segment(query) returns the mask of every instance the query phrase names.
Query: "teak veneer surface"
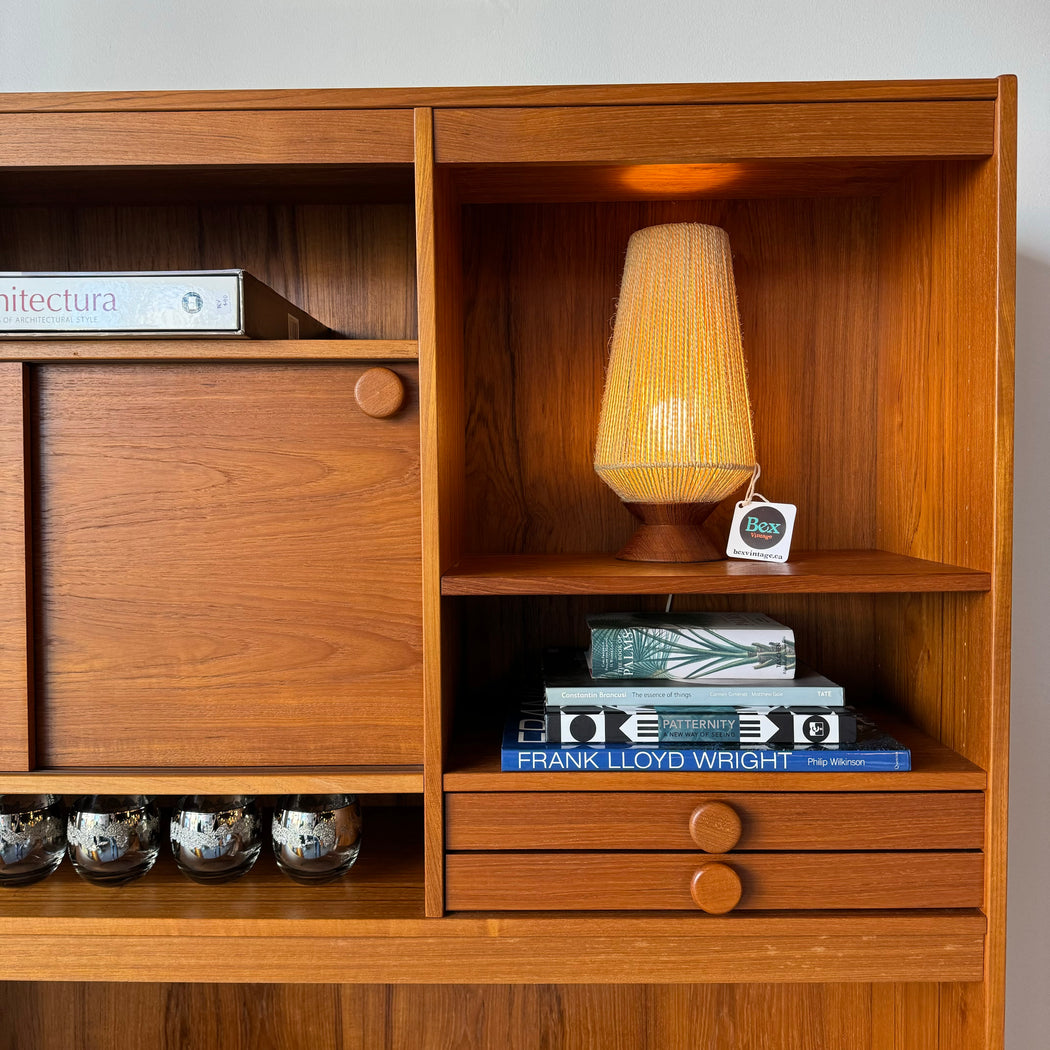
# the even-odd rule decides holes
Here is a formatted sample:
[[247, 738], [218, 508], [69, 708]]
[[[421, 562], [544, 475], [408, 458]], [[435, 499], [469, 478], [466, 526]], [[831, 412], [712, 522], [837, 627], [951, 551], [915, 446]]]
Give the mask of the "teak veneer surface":
[[380, 164], [411, 163], [413, 156], [412, 112], [406, 111], [320, 111], [178, 112], [9, 113], [0, 115], [0, 167], [185, 165], [324, 164], [359, 162]]
[[28, 519], [30, 504], [26, 438], [29, 415], [29, 379], [23, 366], [15, 363], [0, 364], [0, 632], [4, 641], [0, 648], [0, 769], [30, 769], [33, 747], [32, 634], [31, 621], [31, 533]]
[[[78, 528], [74, 501], [62, 529], [84, 573], [68, 580], [55, 570], [54, 498], [64, 484], [87, 492], [123, 448], [133, 554], [146, 563], [171, 532], [144, 494], [166, 434], [131, 443], [98, 417], [57, 461], [36, 438], [48, 406], [18, 392], [46, 389], [60, 371], [97, 368], [111, 378], [91, 389], [107, 413], [123, 408], [114, 381], [140, 369], [199, 368], [219, 377], [260, 368], [322, 375], [356, 356], [420, 374], [415, 584], [387, 575], [363, 603], [373, 623], [406, 623], [376, 612], [402, 584], [416, 593], [413, 722], [422, 770], [389, 759], [363, 773], [343, 749], [301, 782], [423, 794], [425, 824], [359, 862], [357, 889], [335, 890], [336, 917], [292, 884], [268, 883], [264, 867], [223, 916], [171, 872], [109, 894], [59, 873], [0, 910], [0, 957], [6, 977], [42, 980], [367, 982], [368, 989], [264, 992], [277, 1017], [271, 1030], [239, 991], [165, 986], [73, 991], [79, 1009], [104, 1029], [122, 1004], [155, 1018], [156, 996], [167, 996], [169, 1043], [232, 1047], [245, 1032], [290, 1048], [299, 1029], [327, 1045], [379, 1046], [422, 1028], [425, 1045], [706, 1046], [721, 1050], [999, 1050], [1002, 1044], [1009, 606], [1015, 82], [1007, 78], [969, 81], [225, 92], [131, 92], [0, 97], [0, 269], [246, 268], [333, 328], [338, 338], [301, 346], [157, 345], [136, 365], [142, 347], [95, 341], [95, 363], [78, 365], [75, 344], [12, 345], [3, 394], [0, 619], [25, 661], [0, 665], [9, 700], [0, 707], [14, 770], [50, 761], [52, 653], [94, 641], [99, 612], [66, 616], [67, 638], [49, 633], [48, 612], [90, 594], [86, 568], [109, 528]], [[954, 852], [951, 863], [984, 866], [973, 908], [941, 911], [690, 913], [443, 913], [443, 791], [491, 792], [496, 825], [502, 799], [606, 796], [751, 793], [763, 799], [901, 795], [974, 793], [953, 826], [934, 803], [921, 817], [944, 842], [983, 841], [984, 854]], [[543, 644], [581, 644], [585, 614], [622, 606], [659, 609], [670, 592], [679, 608], [760, 610], [792, 624], [807, 660], [846, 685], [852, 700], [899, 709], [920, 731], [893, 728], [915, 752], [908, 774], [499, 774], [498, 733], [462, 735], [507, 699], [496, 684], [532, 665]], [[633, 229], [671, 221], [715, 222], [730, 231], [764, 492], [799, 504], [793, 565], [661, 572], [612, 562], [633, 523], [589, 463], [624, 247]], [[95, 762], [76, 772], [47, 768], [0, 783], [122, 786], [189, 787], [189, 769], [107, 770]], [[305, 545], [307, 567], [282, 550], [278, 567], [308, 577], [344, 536], [301, 525], [318, 517], [291, 462], [284, 464], [299, 523], [275, 526], [272, 536]], [[0, 991], [43, 1050], [70, 1045], [62, 988]], [[290, 789], [305, 760], [299, 754], [267, 772], [201, 767], [208, 786]], [[66, 669], [97, 678], [81, 703], [100, 734], [115, 723], [97, 660], [86, 652]], [[268, 531], [251, 500], [215, 522], [245, 551]], [[275, 389], [250, 457], [271, 463], [273, 426], [299, 434]], [[193, 616], [173, 599], [166, 620], [131, 623], [148, 648], [186, 628]], [[331, 567], [307, 588], [323, 597], [341, 576], [367, 581], [371, 567], [347, 574]], [[385, 739], [375, 719], [357, 727], [353, 747]], [[246, 608], [254, 618], [268, 595], [250, 586]], [[888, 824], [893, 850], [917, 829]], [[186, 531], [210, 546], [206, 514]], [[412, 988], [411, 982], [461, 982], [471, 988]], [[983, 835], [974, 816], [974, 794], [985, 796]], [[178, 660], [201, 659], [201, 649], [179, 644]], [[362, 498], [378, 514], [388, 490]], [[43, 747], [34, 759], [31, 735], [39, 720]], [[207, 443], [181, 432], [171, 448]], [[217, 1012], [241, 1025], [221, 1036]], [[302, 1001], [341, 1018], [302, 1014]], [[327, 615], [316, 636], [345, 624]]]
[[994, 103], [989, 101], [822, 103], [775, 105], [670, 106], [505, 108], [436, 111], [435, 116], [435, 159], [440, 163], [693, 163], [731, 158], [892, 157], [986, 156], [992, 154], [994, 137]]
[[688, 793], [669, 790], [665, 792], [535, 792], [449, 793], [446, 797], [446, 843], [449, 850], [678, 850], [724, 852], [701, 845], [704, 835], [691, 833], [691, 817], [700, 805], [720, 804], [739, 816], [739, 835], [724, 850], [837, 850], [980, 849], [983, 843], [984, 798], [982, 792], [794, 793], [783, 791], [751, 794], [744, 792]]
[[413, 366], [401, 365], [412, 401], [396, 418], [375, 421], [356, 409], [353, 393], [362, 365], [272, 365], [80, 364], [47, 366], [36, 381], [39, 488], [39, 764], [48, 767], [402, 764], [422, 759], [422, 695], [419, 554], [418, 410]]
[[996, 79], [927, 80], [565, 86], [466, 87], [262, 90], [246, 91], [188, 91], [0, 93], [0, 112], [82, 112], [120, 110], [144, 111], [229, 109], [234, 110], [384, 108], [509, 105], [574, 105], [741, 102], [924, 99], [996, 99], [1000, 86]]
[[909, 158], [883, 158], [859, 160], [781, 159], [772, 160], [738, 159], [707, 163], [663, 164], [616, 163], [558, 165], [535, 163], [505, 164], [458, 164], [449, 168], [458, 198], [465, 203], [535, 203], [652, 200], [715, 199], [833, 196], [879, 196], [888, 192], [919, 163]]
[[0, 361], [83, 361], [98, 360], [119, 361], [168, 360], [177, 361], [200, 360], [221, 361], [304, 360], [417, 360], [418, 346], [415, 340], [316, 339], [310, 340], [186, 339], [105, 339], [66, 339], [0, 340]]
[[442, 593], [450, 595], [521, 594], [648, 594], [653, 592], [727, 594], [760, 593], [877, 593], [937, 591], [984, 591], [991, 585], [988, 573], [881, 551], [830, 550], [822, 551], [794, 551], [786, 563], [733, 560], [685, 564], [626, 562], [607, 554], [581, 555], [466, 555], [442, 578]]
[[[259, 984], [231, 986], [97, 984], [93, 986], [14, 984], [0, 1002], [15, 1029], [37, 1050], [116, 1050], [123, 1046], [116, 1033], [133, 1024], [139, 1050], [257, 1050], [279, 1046], [281, 1050], [370, 1050], [375, 1047], [412, 1047], [416, 1050], [446, 1050], [451, 1046], [499, 1047], [503, 1050], [534, 1050], [537, 1046], [559, 1050], [649, 1050], [696, 1045], [709, 1050], [884, 1050], [888, 1047], [927, 1050], [936, 1047], [936, 1030], [922, 1020], [921, 1008], [938, 994], [937, 984], [910, 985], [908, 1000], [895, 1010], [893, 984], [870, 988], [846, 982], [825, 985], [575, 986], [543, 984], [508, 986], [324, 986], [295, 984], [284, 988]], [[771, 1016], [783, 1020], [778, 1027], [769, 1023]]]
[[101, 793], [163, 795], [200, 794], [226, 795], [247, 794], [252, 795], [360, 793], [422, 793], [423, 775], [420, 767], [362, 767], [319, 767], [195, 768], [159, 770], [151, 767], [136, 769], [90, 768], [71, 770], [38, 769], [23, 773], [0, 772], [0, 794], [50, 793], [76, 795]]
[[[979, 851], [960, 851], [764, 853], [750, 852], [724, 854], [571, 852], [553, 853], [521, 852], [459, 852], [446, 855], [446, 899], [450, 910], [469, 910], [562, 908], [572, 910], [696, 908], [689, 886], [698, 871], [712, 864], [736, 874], [743, 890], [735, 909], [978, 908], [983, 894], [983, 857]], [[717, 906], [717, 913], [733, 909], [733, 900]]]

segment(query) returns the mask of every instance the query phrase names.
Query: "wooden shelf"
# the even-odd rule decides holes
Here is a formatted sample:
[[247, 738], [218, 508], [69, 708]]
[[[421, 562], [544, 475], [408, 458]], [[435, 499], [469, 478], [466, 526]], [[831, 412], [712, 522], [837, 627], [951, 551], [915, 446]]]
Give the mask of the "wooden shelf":
[[42, 882], [0, 893], [0, 978], [7, 980], [97, 980], [122, 981], [456, 983], [717, 981], [974, 980], [980, 978], [986, 922], [978, 911], [781, 913], [716, 917], [699, 914], [508, 915], [504, 913], [454, 914], [441, 919], [423, 918], [422, 825], [418, 808], [368, 810], [360, 859], [345, 878], [323, 886], [300, 886], [279, 873], [268, 850], [248, 875], [232, 883], [203, 887], [184, 878], [166, 854], [145, 877], [119, 888], [94, 886], [78, 878], [68, 863]]
[[419, 357], [417, 340], [310, 339], [303, 340], [201, 339], [103, 339], [86, 338], [63, 340], [0, 340], [0, 360], [61, 362], [101, 360], [105, 361], [194, 360], [224, 361], [335, 360], [415, 360]]
[[423, 775], [420, 766], [373, 768], [357, 767], [280, 769], [276, 768], [210, 769], [116, 769], [38, 770], [30, 772], [0, 772], [0, 793], [34, 793], [73, 794], [93, 793], [162, 795], [195, 794], [231, 794], [270, 795], [297, 793], [415, 794], [423, 792]]
[[708, 563], [677, 564], [626, 562], [606, 554], [556, 555], [468, 555], [442, 576], [443, 595], [636, 594], [663, 593], [729, 594], [975, 592], [990, 590], [990, 573], [905, 556], [878, 550], [797, 551], [786, 564], [728, 560]]
[[909, 772], [851, 773], [802, 772], [612, 773], [597, 772], [525, 773], [500, 771], [499, 731], [494, 727], [488, 735], [464, 741], [443, 779], [444, 791], [631, 791], [654, 790], [696, 791], [852, 791], [985, 790], [988, 776], [982, 769], [914, 727], [881, 712], [873, 716], [877, 723], [912, 750], [912, 768]]
[[789, 984], [854, 981], [979, 981], [982, 977], [986, 919], [977, 911], [867, 914], [797, 912], [789, 916], [719, 918], [703, 915], [629, 917], [619, 913], [581, 917], [558, 913], [516, 918], [484, 913], [438, 919], [246, 918], [235, 915], [183, 920], [181, 931], [172, 931], [178, 920], [126, 917], [117, 909], [107, 918], [80, 921], [85, 933], [71, 933], [71, 919], [0, 918], [0, 975], [6, 980], [99, 980], [128, 982], [442, 984], [611, 984], [784, 982]]

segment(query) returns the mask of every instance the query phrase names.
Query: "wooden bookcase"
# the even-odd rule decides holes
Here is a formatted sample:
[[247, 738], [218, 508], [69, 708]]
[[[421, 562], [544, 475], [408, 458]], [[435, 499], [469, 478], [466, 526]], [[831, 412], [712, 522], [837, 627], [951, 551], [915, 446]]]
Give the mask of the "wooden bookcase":
[[[246, 268], [328, 324], [336, 338], [298, 341], [7, 341], [0, 344], [0, 791], [151, 793], [357, 791], [366, 799], [366, 846], [352, 876], [330, 887], [297, 887], [264, 860], [238, 884], [199, 888], [163, 860], [146, 878], [114, 892], [80, 883], [67, 864], [44, 882], [0, 895], [0, 1005], [30, 1046], [130, 1045], [215, 1047], [278, 1045], [553, 1046], [991, 1050], [1002, 1045], [1005, 921], [1014, 245], [1015, 80], [566, 88], [0, 95], [0, 270]], [[500, 774], [499, 721], [543, 645], [581, 642], [588, 611], [660, 607], [670, 593], [679, 608], [764, 610], [794, 626], [802, 653], [912, 744], [911, 773]], [[592, 472], [591, 454], [622, 255], [632, 230], [663, 221], [716, 222], [731, 236], [764, 492], [800, 508], [789, 564], [645, 565], [611, 558], [633, 528], [628, 513]], [[410, 395], [398, 416], [370, 420], [353, 403], [356, 378], [377, 363], [399, 372]], [[745, 896], [729, 915], [704, 914], [689, 896], [692, 876], [713, 858], [739, 871]], [[692, 813], [711, 801], [736, 809], [746, 831], [724, 855], [688, 831]]]

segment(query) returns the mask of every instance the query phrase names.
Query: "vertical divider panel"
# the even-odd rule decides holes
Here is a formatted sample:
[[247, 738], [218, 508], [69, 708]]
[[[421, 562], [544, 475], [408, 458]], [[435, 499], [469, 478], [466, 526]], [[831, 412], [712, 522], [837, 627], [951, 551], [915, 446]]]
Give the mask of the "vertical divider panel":
[[986, 912], [990, 919], [986, 945], [986, 986], [991, 997], [985, 1016], [985, 1043], [990, 1047], [998, 1046], [1003, 1037], [1005, 1015], [1007, 862], [1010, 662], [1013, 506], [1013, 445], [1016, 265], [1016, 187], [1017, 77], [1008, 74], [999, 78], [999, 94], [996, 106], [996, 142], [997, 222], [996, 267], [998, 282], [996, 353], [997, 374], [996, 387], [995, 459], [996, 486], [999, 493], [993, 519], [994, 563], [991, 618], [993, 641], [991, 648], [990, 733], [992, 757], [986, 808], [986, 850], [990, 874], [986, 878]]
[[425, 886], [425, 914], [439, 917], [444, 911], [443, 814], [442, 774], [451, 722], [456, 638], [448, 600], [441, 600], [441, 575], [459, 559], [463, 497], [464, 431], [459, 210], [450, 177], [434, 168], [433, 110], [423, 107], [415, 111], [417, 270], [423, 553]]
[[23, 771], [33, 768], [33, 690], [31, 609], [32, 563], [30, 519], [29, 460], [29, 366], [18, 363], [0, 362], [0, 769]]

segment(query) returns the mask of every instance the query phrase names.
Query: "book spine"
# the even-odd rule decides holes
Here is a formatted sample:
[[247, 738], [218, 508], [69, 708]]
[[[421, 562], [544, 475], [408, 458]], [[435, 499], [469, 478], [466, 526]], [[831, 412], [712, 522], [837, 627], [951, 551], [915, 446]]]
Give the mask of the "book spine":
[[685, 684], [652, 685], [633, 684], [630, 680], [613, 684], [607, 681], [578, 686], [546, 686], [545, 700], [547, 707], [566, 707], [583, 705], [625, 707], [682, 707], [827, 706], [840, 707], [845, 705], [844, 689], [838, 685], [818, 686], [814, 685], [804, 686], [766, 682], [749, 685]]
[[651, 707], [631, 708], [581, 707], [547, 708], [545, 715], [546, 740], [551, 743], [645, 744], [652, 746], [683, 744], [772, 744], [776, 745], [853, 743], [856, 739], [856, 717], [851, 711], [822, 708], [766, 708], [727, 710], [714, 709], [666, 711]]
[[871, 772], [906, 771], [910, 769], [910, 754], [909, 750], [862, 750], [834, 751], [809, 748], [789, 749], [738, 749], [596, 748], [582, 747], [529, 749], [526, 745], [515, 748], [503, 748], [501, 754], [501, 771], [524, 772], [658, 772]]
[[660, 678], [683, 681], [724, 678], [783, 679], [793, 677], [795, 669], [795, 643], [792, 630], [783, 627], [713, 628], [683, 625], [654, 627], [592, 627], [591, 632], [591, 676], [597, 679]]

